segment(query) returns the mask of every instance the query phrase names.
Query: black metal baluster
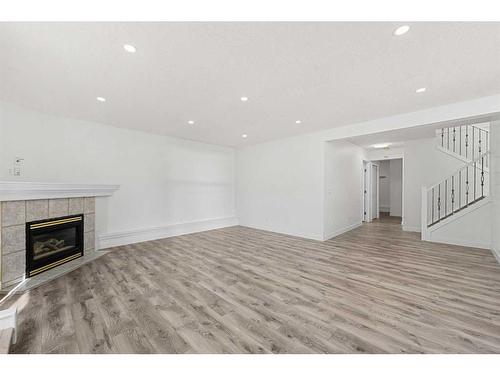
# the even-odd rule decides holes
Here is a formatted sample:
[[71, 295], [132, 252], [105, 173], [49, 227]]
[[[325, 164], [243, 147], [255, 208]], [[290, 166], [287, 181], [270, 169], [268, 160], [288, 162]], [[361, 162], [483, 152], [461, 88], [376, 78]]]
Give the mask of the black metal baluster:
[[451, 211], [452, 215], [454, 213], [454, 209], [455, 193], [454, 180], [454, 176], [452, 176], [452, 181], [451, 198]]
[[468, 131], [468, 127], [470, 126], [466, 125], [466, 132], [465, 141], [465, 145], [466, 159], [468, 156], [468, 136], [469, 138]]
[[446, 178], [445, 182], [445, 186], [444, 199], [445, 200], [444, 205], [444, 217], [448, 216], [447, 215], [447, 199], [448, 201], [447, 190], [448, 181]]
[[444, 147], [444, 128], [442, 128], [441, 139], [442, 137], [442, 147]]
[[453, 152], [456, 152], [456, 129], [454, 126], [453, 133]]
[[459, 141], [460, 145], [459, 148], [460, 152], [460, 156], [462, 156], [462, 126], [460, 126], [459, 129]]
[[447, 131], [447, 149], [450, 150], [450, 129], [448, 126]]
[[440, 183], [438, 186], [438, 197], [437, 201], [438, 215], [438, 221], [440, 220], [440, 216], [441, 202], [441, 198], [440, 193], [441, 189], [440, 188]]
[[461, 197], [462, 193], [461, 186], [462, 176], [462, 172], [460, 169], [459, 174], [459, 193], [458, 197], [459, 197], [458, 209], [462, 208], [461, 207]]
[[481, 197], [484, 197], [484, 178], [485, 180], [484, 173], [484, 157], [485, 159], [484, 155], [481, 159]]
[[479, 154], [479, 158], [481, 155], [482, 150], [482, 146], [481, 135], [482, 131], [483, 130], [479, 129], [479, 149], [478, 147]]
[[474, 198], [473, 201], [477, 200], [476, 199], [476, 167], [477, 169], [476, 164], [476, 162], [474, 162], [473, 166], [474, 174], [473, 178], [474, 182], [473, 197]]
[[465, 180], [466, 186], [466, 206], [468, 206], [469, 189], [469, 174], [468, 170], [469, 166], [466, 166], [466, 182]]
[[472, 126], [472, 158], [470, 159], [474, 160], [475, 156], [475, 143], [474, 138], [475, 128], [476, 127]]

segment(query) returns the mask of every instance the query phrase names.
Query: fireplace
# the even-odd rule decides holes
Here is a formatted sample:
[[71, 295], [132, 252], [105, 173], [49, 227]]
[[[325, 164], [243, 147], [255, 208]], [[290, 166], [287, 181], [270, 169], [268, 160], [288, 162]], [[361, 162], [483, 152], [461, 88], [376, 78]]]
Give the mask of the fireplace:
[[82, 214], [30, 222], [26, 223], [26, 276], [30, 277], [72, 260], [82, 256], [84, 252], [84, 237], [83, 222], [84, 218]]

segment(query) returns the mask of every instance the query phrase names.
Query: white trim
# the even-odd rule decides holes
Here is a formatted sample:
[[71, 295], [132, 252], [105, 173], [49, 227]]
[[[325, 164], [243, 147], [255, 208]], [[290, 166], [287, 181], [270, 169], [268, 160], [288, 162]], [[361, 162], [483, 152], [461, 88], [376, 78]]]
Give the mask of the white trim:
[[225, 217], [185, 223], [179, 223], [162, 226], [124, 231], [99, 235], [98, 238], [98, 249], [102, 249], [158, 239], [199, 232], [238, 225], [238, 219], [235, 217]]
[[28, 200], [37, 199], [49, 199], [58, 198], [104, 196], [109, 196], [119, 189], [120, 185], [90, 184], [47, 183], [29, 182], [20, 182], [0, 181], [0, 201]]
[[16, 343], [17, 339], [17, 307], [11, 307], [11, 308], [4, 310], [0, 311], [0, 330], [11, 328], [15, 331], [14, 332], [12, 339], [12, 343]]
[[449, 224], [473, 211], [493, 202], [490, 197], [484, 197], [481, 201], [471, 204], [471, 205], [448, 217], [444, 220], [433, 225], [426, 230], [431, 234], [437, 230]]
[[402, 227], [403, 231], [413, 232], [417, 232], [419, 233], [421, 232], [421, 228], [419, 227], [409, 226], [403, 225]]
[[342, 234], [357, 228], [362, 225], [362, 222], [358, 222], [358, 223], [353, 224], [332, 232], [325, 237], [325, 241], [338, 236]]
[[482, 242], [466, 241], [463, 240], [446, 237], [434, 237], [430, 236], [432, 237], [426, 242], [432, 242], [446, 244], [461, 246], [468, 247], [486, 249], [491, 249], [491, 243]]

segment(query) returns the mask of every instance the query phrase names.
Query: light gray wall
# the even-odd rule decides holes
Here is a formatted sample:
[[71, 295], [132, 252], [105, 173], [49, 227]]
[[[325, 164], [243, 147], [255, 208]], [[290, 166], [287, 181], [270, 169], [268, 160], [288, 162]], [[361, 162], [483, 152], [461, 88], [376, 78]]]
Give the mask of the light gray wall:
[[[99, 232], [109, 233], [162, 226], [179, 223], [187, 223], [218, 218], [235, 216], [235, 152], [232, 148], [216, 146], [98, 124], [47, 115], [9, 104], [0, 102], [0, 180], [19, 181], [120, 184], [120, 189], [107, 200], [107, 223], [99, 222]], [[25, 158], [21, 177], [16, 177], [8, 174], [15, 156]]]
[[334, 141], [325, 143], [325, 184], [324, 235], [324, 239], [330, 238], [351, 229], [355, 226], [361, 224], [363, 217], [363, 166], [364, 150], [360, 147], [346, 141]]
[[420, 231], [421, 225], [421, 211], [422, 201], [421, 192], [422, 186], [431, 186], [443, 180], [463, 166], [463, 162], [438, 150], [437, 150], [434, 138], [421, 139], [405, 142], [404, 179], [404, 230]]
[[[310, 238], [319, 239], [323, 236], [324, 200], [324, 144], [329, 141], [366, 134], [388, 131], [476, 116], [500, 111], [500, 94], [423, 110], [330, 129], [309, 134], [304, 126], [304, 135], [243, 147], [237, 149], [237, 210], [240, 223], [260, 228]], [[420, 228], [420, 202], [414, 211], [418, 217], [413, 219], [414, 225]], [[421, 201], [419, 191], [415, 196]], [[432, 160], [427, 160], [428, 165], [432, 165]]]
[[402, 159], [394, 159], [389, 161], [390, 167], [390, 216], [402, 216], [402, 169]]
[[237, 209], [240, 225], [319, 240], [323, 238], [324, 151], [324, 142], [320, 142], [316, 137], [306, 135], [272, 142], [254, 145], [238, 150], [237, 155]]

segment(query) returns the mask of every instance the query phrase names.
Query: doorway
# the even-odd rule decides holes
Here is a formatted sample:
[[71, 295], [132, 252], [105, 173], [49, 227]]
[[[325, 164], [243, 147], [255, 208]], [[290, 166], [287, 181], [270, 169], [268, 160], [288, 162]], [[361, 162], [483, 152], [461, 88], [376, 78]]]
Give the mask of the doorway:
[[369, 222], [375, 219], [384, 218], [384, 219], [391, 218], [392, 221], [397, 221], [401, 222], [403, 214], [403, 158], [397, 158], [395, 159], [390, 159], [367, 161], [364, 164], [365, 177], [364, 180], [365, 189], [364, 193], [365, 221]]
[[369, 161], [363, 161], [363, 169], [364, 173], [363, 178], [363, 204], [364, 210], [363, 217], [365, 222], [370, 222], [375, 219], [379, 218], [379, 166], [377, 163]]

